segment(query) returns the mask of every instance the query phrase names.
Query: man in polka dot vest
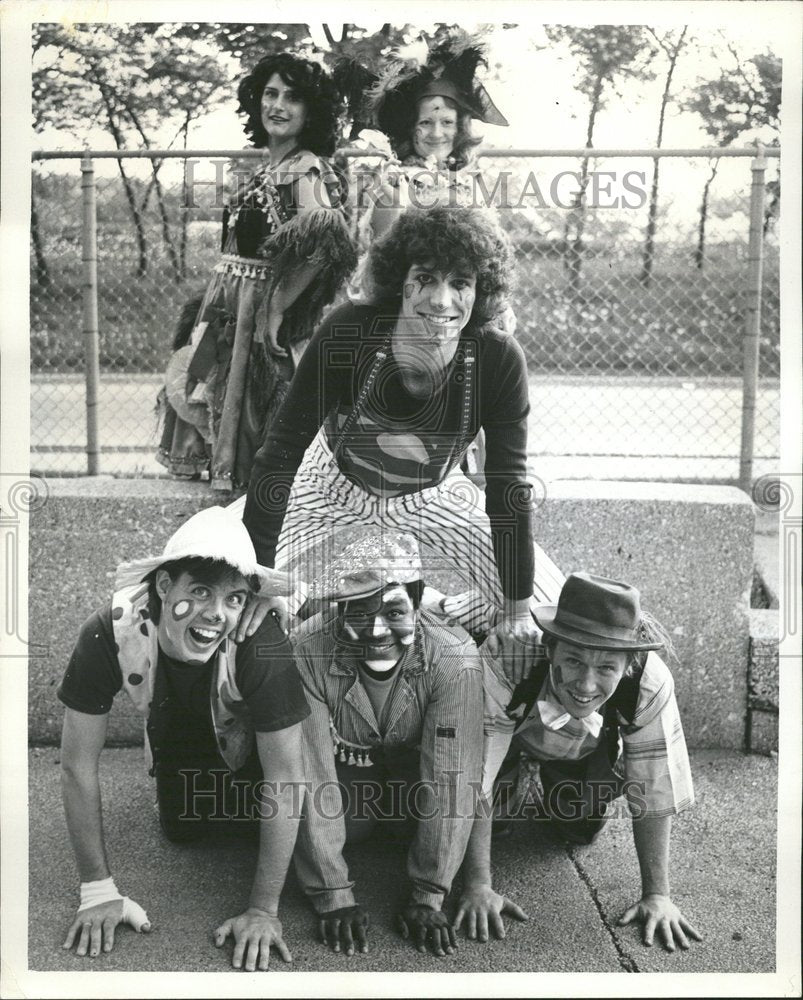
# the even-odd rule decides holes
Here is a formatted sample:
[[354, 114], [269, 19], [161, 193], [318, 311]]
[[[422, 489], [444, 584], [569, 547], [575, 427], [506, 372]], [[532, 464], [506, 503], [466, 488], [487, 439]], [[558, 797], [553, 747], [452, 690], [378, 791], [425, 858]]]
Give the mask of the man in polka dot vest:
[[[288, 962], [292, 958], [283, 940], [277, 905], [297, 836], [297, 791], [302, 782], [300, 724], [309, 711], [291, 649], [276, 621], [269, 616], [252, 637], [234, 642], [241, 612], [250, 593], [271, 596], [290, 593], [294, 586], [286, 575], [260, 566], [243, 522], [218, 506], [193, 515], [169, 539], [162, 555], [120, 565], [112, 599], [83, 625], [58, 693], [65, 708], [61, 754], [62, 784], [67, 824], [81, 880], [80, 904], [63, 945], [86, 957], [112, 950], [117, 924], [128, 923], [138, 932], [152, 929], [144, 907], [118, 892], [108, 865], [104, 841], [98, 767], [113, 698], [123, 688], [146, 722], [146, 751], [156, 783], [159, 818], [164, 836], [175, 842], [194, 841], [225, 821], [251, 830], [259, 819], [259, 857], [250, 898], [243, 912], [222, 922], [215, 932], [215, 943], [221, 947], [230, 934], [234, 940], [232, 966], [267, 970], [271, 945]], [[275, 797], [267, 804], [265, 788]]]

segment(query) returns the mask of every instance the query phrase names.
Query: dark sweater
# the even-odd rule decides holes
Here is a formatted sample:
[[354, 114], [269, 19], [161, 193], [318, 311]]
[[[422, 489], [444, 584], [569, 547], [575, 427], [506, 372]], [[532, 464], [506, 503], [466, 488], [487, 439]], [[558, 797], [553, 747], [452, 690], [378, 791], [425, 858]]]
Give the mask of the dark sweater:
[[[378, 306], [357, 306], [349, 303], [339, 307], [326, 316], [304, 353], [285, 400], [268, 430], [264, 443], [256, 455], [243, 518], [261, 563], [272, 567], [290, 488], [307, 447], [332, 411], [350, 408], [358, 396], [378, 349], [386, 343], [399, 311], [397, 302]], [[524, 599], [532, 594], [533, 574], [532, 515], [526, 465], [529, 402], [526, 363], [520, 345], [512, 337], [474, 328], [470, 322], [461, 335], [461, 345], [473, 341], [476, 365], [466, 444], [483, 428], [486, 436], [486, 511], [490, 521], [495, 554], [503, 592], [507, 598]], [[452, 362], [432, 407], [427, 408], [427, 431], [457, 436], [463, 404], [463, 391], [458, 379], [450, 377], [456, 361]], [[367, 405], [410, 429], [410, 414], [421, 412], [421, 400], [407, 393], [399, 377], [391, 371], [386, 378], [376, 378], [382, 394], [372, 390]]]

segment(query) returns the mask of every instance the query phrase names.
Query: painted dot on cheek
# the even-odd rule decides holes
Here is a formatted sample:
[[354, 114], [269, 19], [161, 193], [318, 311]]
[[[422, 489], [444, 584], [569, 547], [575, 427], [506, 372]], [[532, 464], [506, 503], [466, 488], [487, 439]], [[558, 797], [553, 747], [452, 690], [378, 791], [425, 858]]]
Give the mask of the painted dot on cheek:
[[404, 299], [408, 299], [413, 295], [415, 288], [414, 284], [411, 282], [407, 282], [403, 287]]
[[187, 617], [192, 613], [194, 607], [193, 602], [185, 600], [181, 600], [176, 603], [172, 609], [172, 615], [175, 621], [181, 620]]

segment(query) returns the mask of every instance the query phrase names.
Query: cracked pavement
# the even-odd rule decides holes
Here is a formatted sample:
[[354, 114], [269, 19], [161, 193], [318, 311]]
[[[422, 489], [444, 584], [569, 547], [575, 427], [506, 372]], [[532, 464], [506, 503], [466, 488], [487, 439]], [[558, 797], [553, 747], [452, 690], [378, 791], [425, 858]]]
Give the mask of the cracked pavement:
[[[347, 850], [358, 898], [371, 912], [370, 953], [349, 958], [328, 952], [316, 939], [316, 922], [291, 873], [283, 895], [280, 915], [294, 960], [288, 967], [276, 956], [270, 968], [283, 971], [528, 972], [775, 972], [775, 873], [777, 760], [730, 751], [700, 750], [691, 753], [698, 802], [674, 822], [671, 871], [674, 900], [704, 937], [687, 952], [666, 953], [658, 944], [645, 948], [635, 927], [618, 927], [615, 920], [639, 895], [638, 867], [627, 818], [612, 818], [597, 843], [587, 848], [560, 847], [536, 820], [515, 823], [513, 833], [494, 844], [494, 886], [530, 913], [529, 923], [507, 922], [507, 939], [480, 945], [461, 937], [457, 954], [440, 958], [420, 955], [393, 930], [394, 908], [404, 893], [404, 849], [375, 839]], [[60, 949], [76, 905], [78, 882], [61, 807], [57, 747], [36, 747], [29, 750], [30, 828], [29, 921], [29, 969], [56, 970], [227, 972], [232, 944], [218, 951], [210, 939], [214, 926], [244, 909], [257, 853], [254, 838], [223, 836], [191, 846], [172, 845], [161, 836], [155, 811], [153, 787], [143, 765], [142, 748], [107, 748], [101, 757], [104, 821], [110, 863], [118, 887], [147, 908], [154, 930], [141, 937], [121, 927], [112, 953], [90, 960]]]

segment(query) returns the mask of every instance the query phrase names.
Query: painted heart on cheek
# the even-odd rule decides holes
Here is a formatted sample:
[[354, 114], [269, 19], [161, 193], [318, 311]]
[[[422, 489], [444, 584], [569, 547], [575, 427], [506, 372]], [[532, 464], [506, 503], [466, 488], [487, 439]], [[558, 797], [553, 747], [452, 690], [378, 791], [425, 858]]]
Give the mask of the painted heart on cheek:
[[192, 614], [194, 610], [194, 603], [185, 599], [177, 602], [171, 610], [172, 614], [174, 620], [179, 621], [187, 617]]

